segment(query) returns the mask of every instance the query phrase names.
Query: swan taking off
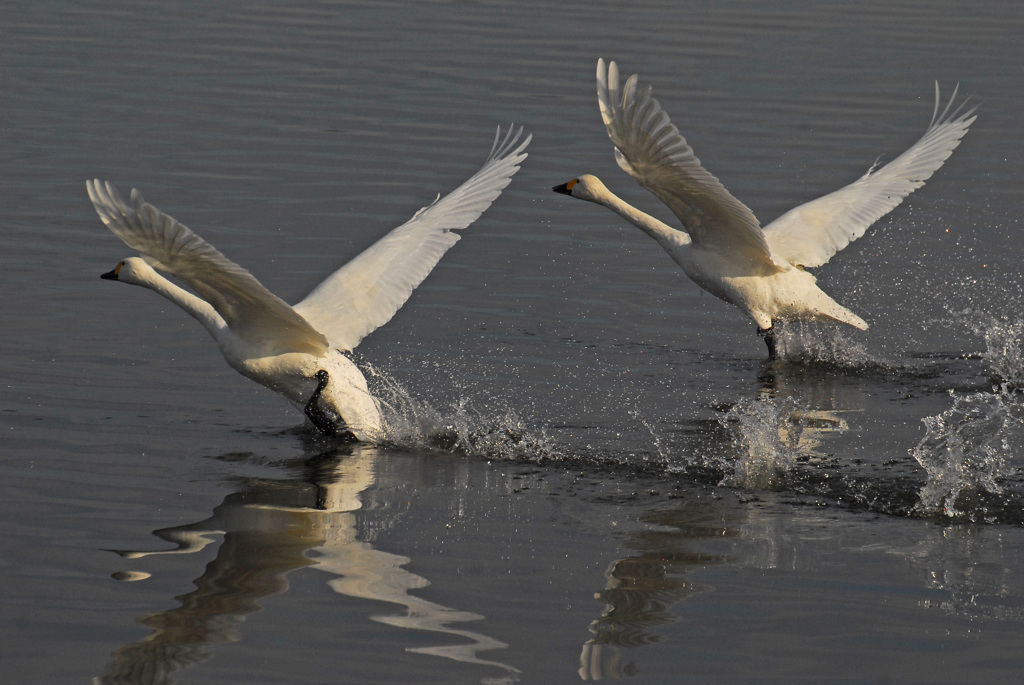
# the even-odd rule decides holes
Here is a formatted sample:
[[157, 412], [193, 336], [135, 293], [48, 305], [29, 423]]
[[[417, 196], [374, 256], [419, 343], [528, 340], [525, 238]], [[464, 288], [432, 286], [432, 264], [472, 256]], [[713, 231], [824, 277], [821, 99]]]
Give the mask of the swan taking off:
[[776, 357], [773, 323], [779, 319], [833, 320], [865, 330], [867, 323], [820, 290], [806, 267], [821, 266], [927, 180], [953, 152], [975, 118], [973, 108], [964, 112], [964, 102], [953, 108], [956, 92], [940, 113], [938, 84], [932, 122], [922, 137], [905, 152], [881, 168], [871, 168], [863, 177], [839, 190], [792, 209], [762, 229], [751, 210], [729, 193], [718, 179], [704, 169], [688, 144], [651, 94], [651, 87], [639, 88], [634, 74], [621, 86], [615, 61], [607, 66], [601, 58], [597, 65], [597, 87], [600, 109], [620, 167], [670, 208], [686, 229], [682, 232], [635, 208], [610, 192], [598, 178], [588, 174], [553, 188], [557, 192], [604, 205], [654, 238], [700, 287], [743, 310], [755, 322], [768, 347], [770, 358]]
[[[129, 204], [109, 182], [87, 181], [86, 188], [98, 215], [111, 231], [143, 256], [127, 258], [103, 277], [149, 288], [169, 299], [199, 321], [213, 337], [229, 365], [243, 375], [305, 406], [305, 414], [320, 431], [368, 441], [382, 440], [385, 431], [379, 407], [369, 391], [364, 375], [344, 353], [355, 348], [366, 335], [388, 322], [460, 236], [451, 230], [466, 228], [499, 196], [523, 162], [531, 135], [520, 142], [522, 128], [502, 135], [499, 127], [490, 155], [480, 170], [450, 194], [419, 210], [409, 221], [390, 232], [322, 282], [304, 299], [292, 307], [271, 293], [258, 280], [178, 221], [146, 202], [137, 190], [132, 190]], [[199, 295], [192, 294], [157, 273], [157, 269], [172, 274]]]

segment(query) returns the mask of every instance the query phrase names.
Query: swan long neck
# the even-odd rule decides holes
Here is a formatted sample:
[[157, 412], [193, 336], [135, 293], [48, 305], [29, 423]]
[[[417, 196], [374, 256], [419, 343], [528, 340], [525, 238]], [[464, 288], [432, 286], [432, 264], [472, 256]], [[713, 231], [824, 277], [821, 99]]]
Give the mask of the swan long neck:
[[643, 231], [654, 239], [666, 249], [690, 243], [691, 239], [687, 233], [675, 229], [654, 217], [632, 206], [605, 188], [595, 199], [595, 202], [608, 208]]
[[209, 303], [176, 285], [153, 270], [144, 279], [136, 283], [158, 293], [178, 306], [202, 324], [214, 339], [218, 339], [226, 325], [224, 320]]

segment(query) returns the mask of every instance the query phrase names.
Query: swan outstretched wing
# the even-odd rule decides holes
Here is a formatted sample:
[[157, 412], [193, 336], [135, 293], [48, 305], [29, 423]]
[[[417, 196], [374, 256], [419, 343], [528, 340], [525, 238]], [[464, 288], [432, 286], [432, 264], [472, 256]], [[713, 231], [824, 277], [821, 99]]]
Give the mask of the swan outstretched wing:
[[321, 283], [304, 299], [294, 306], [295, 310], [325, 334], [333, 344], [343, 350], [351, 350], [368, 334], [391, 319], [438, 262], [444, 253], [459, 240], [459, 235], [451, 231], [467, 227], [485, 211], [508, 184], [527, 155], [524, 151], [531, 139], [530, 135], [520, 142], [522, 128], [514, 132], [511, 127], [502, 139], [500, 126], [491, 153], [480, 170], [452, 192], [420, 210], [406, 223], [394, 229]]
[[114, 186], [97, 180], [86, 182], [88, 194], [102, 221], [130, 247], [138, 251], [151, 266], [174, 275], [212, 305], [234, 332], [247, 340], [264, 343], [282, 350], [321, 354], [329, 348], [327, 339], [286, 303], [269, 291], [245, 269], [230, 260], [184, 225], [145, 201], [140, 192], [133, 189], [127, 203]]
[[837, 252], [862, 235], [869, 226], [896, 207], [912, 192], [923, 185], [953, 152], [976, 117], [974, 108], [965, 111], [966, 100], [954, 108], [957, 89], [940, 115], [939, 86], [936, 82], [935, 107], [931, 124], [923, 136], [912, 146], [898, 157], [879, 169], [872, 168], [858, 180], [834, 192], [794, 208], [765, 227], [764, 233], [773, 254], [800, 266], [813, 267], [823, 265]]
[[717, 249], [739, 258], [743, 256], [776, 270], [759, 224], [752, 211], [725, 189], [718, 179], [704, 169], [691, 148], [651, 93], [650, 87], [638, 88], [636, 75], [631, 76], [621, 87], [616, 63], [611, 61], [606, 70], [604, 59], [599, 59], [597, 66], [597, 86], [600, 109], [609, 136], [615, 147], [616, 159], [620, 167], [667, 205], [683, 224], [696, 246]]

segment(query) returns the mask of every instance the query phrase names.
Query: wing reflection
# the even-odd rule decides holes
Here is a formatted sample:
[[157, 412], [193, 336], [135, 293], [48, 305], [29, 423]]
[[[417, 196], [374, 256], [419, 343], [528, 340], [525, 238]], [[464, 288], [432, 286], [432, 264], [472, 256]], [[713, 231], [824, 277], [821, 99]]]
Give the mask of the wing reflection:
[[607, 604], [603, 614], [588, 627], [593, 636], [583, 645], [578, 674], [585, 681], [636, 675], [639, 671], [636, 649], [660, 640], [653, 628], [678, 620], [671, 610], [672, 605], [711, 588], [689, 580], [686, 575], [694, 570], [728, 562], [728, 556], [699, 551], [700, 542], [707, 539], [736, 537], [740, 535], [739, 509], [734, 506], [720, 507], [707, 500], [687, 499], [673, 509], [648, 511], [640, 517], [641, 521], [651, 527], [628, 535], [626, 545], [637, 550], [637, 554], [614, 561], [605, 573], [606, 587], [594, 596]]
[[760, 376], [762, 387], [761, 397], [770, 398], [792, 398], [796, 404], [780, 429], [780, 439], [793, 447], [797, 453], [809, 457], [821, 457], [820, 448], [830, 435], [840, 434], [849, 429], [844, 415], [854, 412], [864, 412], [867, 399], [860, 380], [847, 373], [840, 373], [827, 367], [781, 363], [768, 365]]
[[115, 650], [104, 676], [94, 679], [97, 684], [161, 685], [174, 683], [172, 674], [211, 659], [213, 645], [239, 640], [238, 628], [247, 615], [260, 610], [260, 599], [288, 591], [288, 572], [310, 566], [338, 576], [327, 584], [335, 591], [351, 597], [376, 600], [403, 607], [402, 614], [372, 616], [372, 620], [398, 627], [454, 635], [467, 643], [406, 650], [501, 669], [505, 679], [487, 682], [513, 682], [518, 671], [509, 665], [478, 657], [479, 652], [506, 647], [502, 642], [469, 630], [454, 628], [452, 624], [482, 619], [479, 615], [453, 609], [412, 596], [408, 591], [430, 585], [427, 580], [403, 569], [410, 559], [374, 549], [368, 542], [358, 540], [356, 511], [362, 507], [362, 493], [375, 483], [375, 463], [380, 453], [371, 447], [349, 446], [346, 453], [319, 457], [307, 463], [304, 480], [245, 479], [245, 488], [226, 497], [206, 521], [154, 531], [155, 535], [176, 545], [175, 549], [159, 551], [116, 551], [126, 558], [198, 552], [223, 534], [223, 542], [190, 593], [177, 597], [180, 607], [143, 616], [140, 621], [154, 631], [143, 639]]
[[820, 365], [800, 365], [778, 362], [767, 365], [760, 377], [762, 386], [755, 398], [738, 400], [724, 417], [724, 421], [735, 427], [739, 439], [731, 475], [726, 476], [725, 481], [748, 490], [764, 491], [786, 489], [801, 479], [796, 470], [799, 465], [817, 466], [829, 461], [829, 455], [823, 449], [827, 441], [849, 430], [846, 417], [852, 412], [862, 412], [865, 399], [859, 382]]

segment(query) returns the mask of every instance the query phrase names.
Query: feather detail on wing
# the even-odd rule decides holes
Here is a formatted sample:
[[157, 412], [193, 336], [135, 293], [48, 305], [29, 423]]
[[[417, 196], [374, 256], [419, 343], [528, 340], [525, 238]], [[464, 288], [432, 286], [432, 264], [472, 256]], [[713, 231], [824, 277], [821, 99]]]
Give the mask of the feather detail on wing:
[[418, 211], [408, 222], [394, 229], [320, 284], [293, 308], [329, 337], [332, 344], [343, 350], [351, 350], [368, 334], [391, 319], [438, 262], [442, 256], [460, 237], [451, 231], [467, 227], [485, 211], [508, 184], [527, 155], [524, 151], [533, 136], [527, 136], [520, 144], [521, 128], [514, 132], [511, 127], [503, 138], [499, 127], [491, 152], [481, 169], [455, 190]]
[[597, 86], [600, 109], [609, 136], [615, 147], [616, 160], [621, 168], [668, 206], [681, 222], [696, 246], [720, 251], [736, 256], [743, 254], [754, 264], [760, 264], [773, 272], [786, 267], [774, 264], [758, 221], [750, 209], [732, 195], [714, 176], [704, 169], [691, 148], [651, 93], [650, 87], [638, 88], [635, 74], [621, 87], [617, 65], [613, 61], [606, 67], [602, 58], [597, 64]]
[[931, 124], [923, 136], [912, 146], [895, 159], [877, 170], [873, 167], [858, 180], [832, 193], [801, 205], [785, 213], [765, 228], [764, 233], [773, 254], [797, 265], [811, 267], [823, 265], [837, 252], [864, 234], [869, 226], [896, 207], [912, 192], [923, 185], [951, 154], [976, 118], [974, 107], [965, 111], [966, 100], [954, 108], [957, 88], [940, 116], [939, 86], [936, 82], [935, 107]]
[[329, 348], [327, 339], [286, 303], [269, 291], [245, 269], [230, 260], [184, 225], [145, 201], [140, 192], [133, 189], [128, 204], [112, 184], [97, 180], [86, 182], [89, 196], [102, 221], [130, 247], [139, 252], [150, 265], [173, 275], [191, 288], [217, 311], [231, 330], [244, 339], [264, 344], [281, 352], [306, 352], [319, 355]]

